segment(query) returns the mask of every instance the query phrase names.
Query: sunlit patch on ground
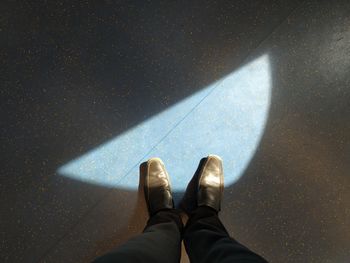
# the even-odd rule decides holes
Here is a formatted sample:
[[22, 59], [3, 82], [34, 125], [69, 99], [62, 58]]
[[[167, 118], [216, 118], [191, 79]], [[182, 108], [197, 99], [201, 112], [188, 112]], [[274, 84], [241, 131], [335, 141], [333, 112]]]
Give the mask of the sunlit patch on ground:
[[138, 125], [87, 153], [69, 162], [58, 169], [58, 174], [78, 180], [108, 187], [136, 190], [138, 186], [138, 167], [140, 163], [154, 156], [160, 157], [164, 162], [170, 175], [174, 191], [183, 191], [186, 187], [196, 168], [200, 159], [211, 153], [219, 155], [224, 159], [225, 183], [226, 187], [238, 180], [255, 152], [264, 129], [270, 104], [271, 76], [269, 59], [268, 55], [263, 55], [227, 76]]

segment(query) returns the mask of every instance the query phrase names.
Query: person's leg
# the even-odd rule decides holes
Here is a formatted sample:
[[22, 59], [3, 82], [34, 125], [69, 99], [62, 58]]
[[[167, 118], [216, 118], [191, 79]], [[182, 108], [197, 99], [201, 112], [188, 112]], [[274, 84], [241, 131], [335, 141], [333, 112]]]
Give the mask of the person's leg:
[[192, 263], [201, 262], [262, 262], [266, 262], [263, 258], [254, 253], [230, 237], [218, 216], [221, 206], [221, 201], [224, 184], [222, 161], [220, 157], [214, 155], [210, 155], [206, 158], [202, 159], [194, 176], [188, 186], [182, 203], [182, 207], [187, 213], [189, 217], [184, 233], [184, 241], [186, 250]]
[[225, 228], [218, 217], [217, 211], [212, 208], [205, 206], [200, 206], [191, 215], [185, 229], [184, 236], [184, 242], [187, 253], [192, 263], [201, 262], [211, 262], [209, 263], [218, 262], [222, 263], [226, 262], [245, 263], [251, 262], [253, 263], [262, 262], [266, 262], [263, 258], [253, 252], [229, 236]]
[[140, 165], [140, 185], [143, 185], [145, 199], [150, 217], [143, 233], [133, 238], [113, 252], [107, 254], [97, 259], [94, 263], [130, 262], [172, 262], [176, 263], [180, 261], [181, 253], [181, 240], [183, 226], [179, 211], [175, 210], [172, 195], [169, 176], [162, 161], [158, 158], [152, 158], [145, 163]]
[[156, 212], [148, 221], [143, 233], [131, 239], [119, 247], [114, 251], [107, 254], [95, 260], [94, 263], [131, 262], [172, 262], [177, 263], [180, 261], [181, 253], [181, 234], [183, 226], [179, 212], [174, 209], [167, 209]]

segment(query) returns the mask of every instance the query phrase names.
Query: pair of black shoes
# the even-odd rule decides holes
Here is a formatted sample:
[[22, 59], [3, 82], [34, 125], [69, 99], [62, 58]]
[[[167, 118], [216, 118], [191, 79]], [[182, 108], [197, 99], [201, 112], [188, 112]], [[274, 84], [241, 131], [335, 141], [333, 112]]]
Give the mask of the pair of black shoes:
[[[183, 210], [189, 214], [196, 208], [200, 206], [209, 206], [219, 213], [220, 209], [221, 199], [224, 185], [223, 181], [223, 170], [221, 158], [215, 155], [210, 155], [203, 159], [202, 159], [194, 176], [187, 188], [183, 199], [180, 205]], [[157, 158], [152, 158], [147, 161], [146, 166], [144, 189], [145, 197], [148, 208], [149, 214], [152, 215], [161, 210], [174, 208], [174, 203], [171, 188], [169, 176], [161, 159]]]

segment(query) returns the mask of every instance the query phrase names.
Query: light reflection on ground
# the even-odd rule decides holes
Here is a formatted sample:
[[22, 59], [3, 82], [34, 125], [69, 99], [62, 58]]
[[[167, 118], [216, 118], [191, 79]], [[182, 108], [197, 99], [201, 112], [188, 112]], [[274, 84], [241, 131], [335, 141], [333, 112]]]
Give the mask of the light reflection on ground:
[[138, 174], [139, 164], [151, 157], [157, 156], [163, 160], [171, 177], [173, 191], [184, 191], [197, 166], [200, 159], [211, 153], [221, 156], [224, 161], [225, 185], [230, 185], [239, 179], [255, 152], [264, 129], [270, 104], [271, 80], [269, 57], [265, 54], [227, 76], [138, 125], [87, 153], [69, 162], [58, 169], [58, 174], [78, 180], [107, 187], [137, 190], [139, 178]]

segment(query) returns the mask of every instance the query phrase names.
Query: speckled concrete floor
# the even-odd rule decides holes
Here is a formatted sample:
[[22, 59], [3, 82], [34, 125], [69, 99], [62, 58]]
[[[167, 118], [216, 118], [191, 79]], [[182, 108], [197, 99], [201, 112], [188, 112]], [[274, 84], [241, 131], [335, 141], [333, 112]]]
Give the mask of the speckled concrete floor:
[[55, 173], [58, 167], [147, 119], [263, 54], [269, 54], [272, 72], [271, 104], [265, 131], [254, 157], [238, 182], [226, 188], [221, 218], [232, 235], [273, 262], [350, 262], [350, 248], [350, 157], [350, 3], [346, 1], [267, 1], [257, 1], [169, 3], [129, 1], [123, 5], [109, 1], [101, 3], [57, 1], [51, 3], [1, 2], [2, 17], [0, 27], [1, 51], [1, 158], [2, 162], [0, 238], [1, 262], [85, 262], [123, 242], [143, 228], [146, 218], [143, 199], [134, 191], [107, 188], [62, 177]]

